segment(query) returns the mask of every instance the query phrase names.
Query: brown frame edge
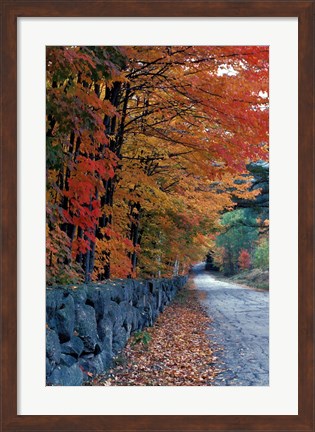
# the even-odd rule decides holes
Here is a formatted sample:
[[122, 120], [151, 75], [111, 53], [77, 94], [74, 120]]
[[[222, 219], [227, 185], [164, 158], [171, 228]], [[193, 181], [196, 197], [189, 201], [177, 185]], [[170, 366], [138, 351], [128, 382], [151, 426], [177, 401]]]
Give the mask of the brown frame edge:
[[[313, 175], [314, 149], [314, 1], [257, 1], [247, 2], [221, 1], [215, 2], [209, 1], [131, 0], [61, 1], [2, 0], [1, 55], [2, 76], [1, 89], [1, 211], [2, 223], [1, 254], [1, 305], [2, 319], [1, 384], [2, 431], [101, 431], [198, 431], [223, 430], [314, 431], [314, 421], [313, 328], [313, 305], [314, 255], [313, 230], [314, 180]], [[299, 17], [299, 229], [299, 414], [295, 416], [107, 416], [17, 416], [17, 409], [17, 279], [17, 55], [17, 17], [42, 17], [91, 17], [95, 16], [122, 17], [199, 17], [203, 16], [224, 17]]]

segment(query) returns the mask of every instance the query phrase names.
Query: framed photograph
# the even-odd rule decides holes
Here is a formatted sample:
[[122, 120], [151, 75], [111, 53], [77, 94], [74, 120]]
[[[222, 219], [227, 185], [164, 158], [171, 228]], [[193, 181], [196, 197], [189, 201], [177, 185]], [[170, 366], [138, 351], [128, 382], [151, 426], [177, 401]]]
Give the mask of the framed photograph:
[[[1, 395], [3, 431], [23, 431], [66, 430], [103, 431], [314, 430], [313, 323], [314, 124], [314, 1], [271, 2], [139, 1], [42, 2], [2, 0], [2, 96], [1, 209], [2, 231], [1, 265], [2, 351]], [[193, 262], [200, 259], [200, 245], [211, 251], [208, 266], [220, 266], [227, 275], [238, 269], [248, 271], [255, 259], [261, 269], [268, 265], [268, 233], [270, 228], [270, 304], [265, 291], [260, 312], [250, 310], [252, 298], [234, 313], [243, 332], [250, 320], [266, 322], [263, 335], [252, 344], [265, 355], [257, 367], [253, 356], [244, 359], [261, 372], [244, 381], [228, 374], [211, 386], [212, 374], [194, 376], [193, 355], [184, 360], [192, 365], [190, 378], [173, 371], [165, 381], [155, 380], [150, 371], [138, 383], [136, 371], [130, 378], [107, 376], [101, 385], [93, 376], [97, 359], [104, 365], [108, 359], [101, 356], [107, 332], [95, 342], [85, 338], [89, 310], [96, 309], [93, 296], [80, 299], [80, 292], [72, 295], [80, 284], [112, 278], [175, 277], [179, 285]], [[80, 327], [57, 325], [55, 315], [45, 319], [46, 285], [68, 285], [77, 316], [82, 314]], [[245, 177], [235, 177], [245, 164], [262, 193], [262, 172], [270, 169], [270, 219], [264, 209], [252, 214], [245, 204], [254, 199], [255, 187], [245, 189]], [[240, 209], [221, 219], [223, 227], [219, 240], [203, 234], [215, 229], [205, 222], [204, 215], [213, 212], [214, 205], [207, 207], [205, 199], [214, 200], [218, 218], [228, 206], [232, 189]], [[110, 339], [110, 352], [119, 352], [119, 341], [137, 327], [132, 318]], [[67, 351], [75, 339], [81, 346], [74, 377], [63, 378], [60, 370], [71, 371], [73, 358]], [[56, 369], [53, 346], [50, 358], [45, 359], [46, 337], [57, 338], [58, 361]], [[173, 281], [169, 292], [165, 284], [156, 301], [160, 312], [172, 296]], [[143, 300], [122, 298], [115, 303], [131, 310]], [[143, 330], [133, 336], [145, 347], [152, 335]], [[151, 305], [148, 317], [138, 320], [140, 331], [155, 318]], [[108, 323], [98, 310], [98, 334]], [[242, 241], [234, 248], [236, 227], [242, 227]], [[126, 104], [115, 99], [115, 88], [122, 88]], [[238, 345], [238, 335], [229, 329], [224, 335]], [[190, 211], [186, 219], [181, 214], [185, 195]], [[119, 185], [110, 186], [119, 165]], [[196, 224], [205, 228], [197, 234], [190, 226]], [[203, 286], [196, 266], [195, 283]], [[264, 161], [248, 168], [248, 160]], [[131, 65], [128, 70], [121, 64], [127, 60]], [[64, 134], [62, 123], [71, 125]], [[118, 221], [114, 229], [109, 216]], [[194, 327], [192, 316], [185, 323]], [[90, 124], [94, 134], [84, 130]], [[59, 308], [69, 311], [65, 303]], [[118, 146], [121, 137], [125, 147]]]

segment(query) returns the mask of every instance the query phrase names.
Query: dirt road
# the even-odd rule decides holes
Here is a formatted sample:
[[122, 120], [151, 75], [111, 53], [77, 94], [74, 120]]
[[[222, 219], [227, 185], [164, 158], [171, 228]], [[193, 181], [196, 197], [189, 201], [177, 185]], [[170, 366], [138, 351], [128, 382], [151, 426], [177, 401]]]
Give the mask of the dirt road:
[[221, 371], [213, 384], [217, 386], [269, 386], [269, 292], [256, 290], [216, 280], [215, 276], [204, 270], [204, 263], [194, 266], [193, 275], [195, 286], [198, 291], [200, 300], [212, 320], [209, 337], [212, 346], [216, 350], [217, 366]]

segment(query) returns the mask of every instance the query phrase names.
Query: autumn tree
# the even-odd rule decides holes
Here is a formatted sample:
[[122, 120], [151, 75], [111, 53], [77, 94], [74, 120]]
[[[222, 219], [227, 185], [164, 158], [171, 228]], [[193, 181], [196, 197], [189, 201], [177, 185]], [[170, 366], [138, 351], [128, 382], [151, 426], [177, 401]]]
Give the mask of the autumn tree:
[[240, 269], [242, 270], [246, 270], [249, 269], [251, 264], [250, 255], [248, 251], [244, 249], [243, 248], [240, 252], [238, 260], [238, 264]]
[[[47, 249], [48, 277], [60, 279], [61, 273], [72, 278], [74, 270], [77, 278], [82, 278], [84, 273], [85, 280], [89, 280], [93, 266], [96, 234], [100, 219], [106, 217], [102, 209], [102, 201], [107, 194], [108, 184], [113, 177], [117, 162], [116, 154], [111, 148], [108, 130], [115, 121], [117, 115], [115, 93], [123, 78], [120, 71], [124, 58], [119, 49], [94, 47], [48, 47], [47, 52], [47, 222]], [[63, 257], [57, 256], [63, 250]]]
[[47, 259], [48, 279], [52, 282], [62, 279], [62, 275], [85, 280], [142, 275], [170, 275], [185, 271], [191, 262], [200, 258], [208, 246], [222, 210], [235, 206], [233, 196], [245, 199], [256, 193], [248, 191], [248, 183], [236, 179], [246, 172], [246, 162], [268, 158], [268, 47], [49, 47], [47, 51]]

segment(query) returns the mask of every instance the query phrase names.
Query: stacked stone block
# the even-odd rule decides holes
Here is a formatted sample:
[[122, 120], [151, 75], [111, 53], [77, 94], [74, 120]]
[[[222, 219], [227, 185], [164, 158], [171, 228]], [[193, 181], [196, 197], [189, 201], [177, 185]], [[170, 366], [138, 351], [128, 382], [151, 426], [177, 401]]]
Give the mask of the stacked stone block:
[[92, 377], [107, 370], [112, 364], [113, 357], [117, 355], [124, 347], [128, 339], [133, 332], [142, 330], [148, 326], [152, 326], [158, 316], [173, 299], [179, 289], [183, 287], [187, 280], [187, 276], [179, 276], [172, 279], [144, 280], [119, 280], [75, 287], [48, 287], [46, 293], [46, 385], [79, 386]]

